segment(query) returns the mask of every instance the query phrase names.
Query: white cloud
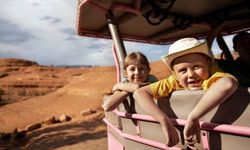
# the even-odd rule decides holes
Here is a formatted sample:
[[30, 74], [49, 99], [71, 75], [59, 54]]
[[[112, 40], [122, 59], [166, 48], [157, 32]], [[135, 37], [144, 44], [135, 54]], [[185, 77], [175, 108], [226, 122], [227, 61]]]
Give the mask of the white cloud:
[[[55, 65], [113, 65], [114, 63], [112, 56], [111, 41], [109, 40], [105, 40], [82, 37], [77, 36], [75, 27], [76, 25], [77, 1], [61, 0], [7, 0], [9, 1], [0, 0], [0, 22], [2, 19], [2, 30], [0, 30], [1, 35], [5, 34], [7, 36], [0, 38], [0, 57], [15, 57], [36, 60], [39, 64], [48, 65], [52, 64]], [[19, 43], [15, 45], [14, 43]]]

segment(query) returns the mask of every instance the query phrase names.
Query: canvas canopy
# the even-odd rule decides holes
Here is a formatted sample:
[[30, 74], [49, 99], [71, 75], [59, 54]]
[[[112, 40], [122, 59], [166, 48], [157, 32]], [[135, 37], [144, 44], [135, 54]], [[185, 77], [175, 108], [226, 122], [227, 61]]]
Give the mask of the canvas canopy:
[[124, 40], [137, 41], [142, 42], [162, 44], [166, 44], [168, 43], [184, 37], [190, 36], [198, 38], [203, 38], [209, 34], [216, 26], [221, 25], [220, 34], [225, 35], [231, 34], [243, 30], [248, 30], [250, 27], [250, 7], [246, 0], [79, 0], [77, 19], [77, 34], [83, 36], [106, 38], [111, 38], [106, 15], [109, 10], [113, 12], [117, 22], [121, 36]]

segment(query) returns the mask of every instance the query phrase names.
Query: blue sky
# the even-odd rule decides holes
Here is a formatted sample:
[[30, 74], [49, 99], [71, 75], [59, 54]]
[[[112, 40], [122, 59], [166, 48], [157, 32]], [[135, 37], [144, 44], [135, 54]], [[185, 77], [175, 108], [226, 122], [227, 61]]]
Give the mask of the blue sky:
[[[114, 65], [114, 61], [112, 55], [111, 44], [111, 40], [98, 39], [76, 36], [76, 26], [77, 0], [0, 0], [0, 58], [20, 58], [35, 61], [42, 65], [98, 65], [102, 66], [109, 65]], [[167, 52], [168, 46], [160, 46], [149, 44], [143, 44], [131, 42], [125, 42], [125, 47], [128, 52], [133, 51], [142, 51], [148, 58], [151, 61], [159, 60], [161, 55], [163, 55]], [[225, 39], [227, 43], [231, 43], [231, 42], [231, 36]], [[218, 50], [218, 47], [214, 43], [213, 50]], [[231, 44], [228, 48], [232, 49]], [[218, 53], [218, 51], [214, 51], [214, 53]]]

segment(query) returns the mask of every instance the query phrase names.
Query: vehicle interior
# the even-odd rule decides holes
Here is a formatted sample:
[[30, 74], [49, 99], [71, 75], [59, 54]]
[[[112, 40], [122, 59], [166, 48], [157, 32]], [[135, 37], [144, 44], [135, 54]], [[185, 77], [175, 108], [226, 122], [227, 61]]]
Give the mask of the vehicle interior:
[[[78, 0], [77, 20], [76, 25], [78, 36], [112, 39], [113, 43], [110, 54], [113, 53], [117, 71], [117, 82], [120, 82], [123, 77], [123, 60], [126, 55], [126, 51], [123, 41], [129, 41], [165, 45], [170, 44], [179, 39], [186, 37], [194, 37], [198, 39], [206, 40], [211, 48], [213, 41], [216, 39], [219, 46], [228, 61], [234, 61], [230, 51], [223, 37], [223, 36], [236, 34], [241, 31], [249, 31], [250, 27], [250, 5], [247, 0], [154, 0]], [[186, 120], [188, 114], [203, 95], [204, 91], [175, 91], [172, 95], [157, 101], [157, 105], [169, 116], [179, 133], [180, 141], [175, 147], [167, 147], [164, 143], [164, 138], [160, 125], [154, 118], [150, 116], [131, 98], [127, 99], [126, 103], [121, 104], [117, 109], [111, 112], [105, 112], [105, 116], [104, 121], [107, 125], [108, 141], [108, 149], [129, 150], [135, 149], [139, 150], [170, 149], [188, 149], [183, 137], [182, 133]], [[226, 150], [245, 149], [249, 149], [250, 143], [250, 108], [249, 104], [250, 100], [250, 86], [240, 86], [236, 93], [231, 96], [228, 100], [212, 110], [200, 120], [202, 142], [194, 144], [197, 149]]]

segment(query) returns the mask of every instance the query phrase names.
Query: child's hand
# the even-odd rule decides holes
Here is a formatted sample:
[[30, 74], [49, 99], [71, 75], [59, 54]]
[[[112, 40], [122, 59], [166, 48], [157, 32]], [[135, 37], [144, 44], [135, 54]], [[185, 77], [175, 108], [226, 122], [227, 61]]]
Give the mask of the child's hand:
[[199, 120], [195, 120], [189, 119], [188, 118], [187, 123], [184, 128], [184, 131], [183, 132], [185, 141], [190, 148], [193, 149], [195, 148], [194, 145], [196, 142], [200, 143], [200, 129]]

